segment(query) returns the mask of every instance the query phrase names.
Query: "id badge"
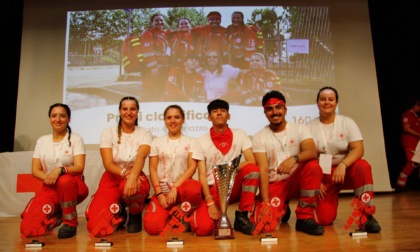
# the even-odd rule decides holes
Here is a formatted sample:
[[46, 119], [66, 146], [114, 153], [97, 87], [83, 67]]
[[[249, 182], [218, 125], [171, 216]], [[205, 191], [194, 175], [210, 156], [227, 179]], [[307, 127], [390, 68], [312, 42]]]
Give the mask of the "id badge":
[[330, 154], [320, 154], [319, 161], [319, 163], [321, 167], [324, 174], [331, 174], [332, 160], [332, 155]]

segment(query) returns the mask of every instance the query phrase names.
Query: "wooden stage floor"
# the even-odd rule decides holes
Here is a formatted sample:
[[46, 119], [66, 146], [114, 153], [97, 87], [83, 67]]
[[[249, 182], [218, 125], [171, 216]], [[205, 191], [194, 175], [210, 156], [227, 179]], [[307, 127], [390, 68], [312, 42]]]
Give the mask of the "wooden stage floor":
[[[272, 235], [278, 238], [277, 243], [261, 243], [260, 238], [264, 236], [248, 236], [235, 231], [235, 239], [227, 240], [215, 240], [213, 236], [205, 237], [195, 236], [191, 233], [181, 233], [178, 238], [184, 241], [184, 245], [168, 246], [166, 242], [172, 237], [149, 236], [143, 231], [139, 233], [130, 234], [124, 230], [120, 230], [112, 235], [106, 237], [107, 241], [113, 242], [113, 246], [106, 248], [95, 247], [95, 243], [100, 241], [100, 238], [90, 239], [86, 227], [85, 217], [79, 217], [80, 222], [77, 235], [68, 239], [57, 239], [58, 227], [46, 235], [37, 239], [46, 245], [38, 249], [27, 249], [24, 244], [31, 242], [31, 238], [21, 239], [19, 232], [20, 217], [6, 217], [0, 218], [0, 246], [3, 251], [27, 251], [31, 250], [46, 251], [179, 251], [247, 251], [251, 252], [264, 251], [420, 251], [420, 238], [419, 234], [420, 220], [420, 191], [408, 191], [397, 194], [393, 193], [375, 193], [375, 203], [377, 207], [377, 212], [374, 216], [381, 225], [382, 231], [377, 234], [369, 234], [363, 237], [351, 237], [348, 233], [356, 228], [354, 223], [347, 231], [344, 226], [353, 211], [351, 206], [352, 196], [347, 194], [341, 195], [338, 217], [333, 225], [325, 227], [325, 233], [321, 236], [311, 236], [294, 230], [296, 218], [294, 212], [296, 201], [291, 202], [292, 214], [288, 223], [280, 225]], [[228, 212], [229, 218], [233, 225], [236, 205], [229, 206]]]

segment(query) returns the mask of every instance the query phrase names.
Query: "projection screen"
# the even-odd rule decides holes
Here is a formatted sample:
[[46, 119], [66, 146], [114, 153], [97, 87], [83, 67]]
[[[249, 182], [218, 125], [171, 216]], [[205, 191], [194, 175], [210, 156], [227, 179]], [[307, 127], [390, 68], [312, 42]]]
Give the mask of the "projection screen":
[[[183, 129], [184, 134], [197, 137], [209, 131], [211, 124], [207, 119], [207, 99], [199, 101], [183, 101], [175, 99], [166, 99], [147, 100], [148, 94], [142, 91], [142, 72], [129, 72], [125, 67], [123, 57], [123, 43], [126, 38], [140, 34], [150, 27], [150, 16], [156, 13], [164, 14], [167, 30], [177, 30], [177, 19], [184, 16], [191, 20], [193, 28], [206, 24], [206, 15], [211, 11], [219, 11], [222, 15], [222, 26], [227, 27], [231, 24], [231, 15], [235, 10], [244, 13], [244, 21], [247, 26], [257, 25], [263, 33], [264, 45], [260, 52], [266, 57], [266, 67], [276, 73], [282, 84], [271, 86], [286, 95], [288, 109], [287, 120], [299, 123], [305, 123], [318, 115], [316, 104], [316, 94], [320, 87], [329, 85], [337, 88], [340, 95], [339, 112], [353, 118], [358, 124], [364, 137], [365, 157], [372, 165], [376, 191], [391, 191], [385, 152], [367, 1], [363, 0], [341, 1], [232, 1], [227, 5], [221, 1], [201, 1], [192, 6], [172, 1], [156, 1], [145, 3], [130, 3], [126, 1], [59, 1], [25, 1], [16, 129], [15, 134], [15, 151], [32, 151], [38, 136], [51, 132], [47, 117], [48, 107], [55, 102], [67, 103], [72, 110], [71, 126], [73, 131], [83, 136], [88, 150], [98, 150], [99, 136], [103, 129], [118, 122], [118, 101], [125, 96], [135, 96], [140, 102], [139, 125], [150, 129], [155, 137], [166, 133], [162, 116], [165, 107], [171, 104], [180, 104], [185, 111], [187, 119]], [[250, 137], [268, 123], [261, 106], [246, 104], [236, 83], [229, 83], [229, 95], [224, 97], [231, 105], [229, 127], [244, 129]]]

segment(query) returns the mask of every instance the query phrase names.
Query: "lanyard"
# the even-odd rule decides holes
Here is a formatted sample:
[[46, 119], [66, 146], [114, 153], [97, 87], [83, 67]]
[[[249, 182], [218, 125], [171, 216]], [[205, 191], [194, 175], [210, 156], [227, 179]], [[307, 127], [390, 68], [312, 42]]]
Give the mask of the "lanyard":
[[127, 158], [126, 157], [126, 162], [124, 165], [125, 168], [130, 169], [131, 169], [131, 167], [127, 167], [131, 162], [132, 155], [134, 146], [135, 146], [136, 141], [136, 129], [132, 132], [134, 133], [128, 134], [123, 132], [123, 136], [124, 140], [123, 145], [124, 143], [124, 151]]
[[175, 145], [173, 148], [173, 150], [168, 148], [170, 148], [174, 145], [172, 143], [176, 141], [171, 141], [168, 136], [167, 139], [168, 152], [166, 153], [171, 154], [170, 166], [169, 167], [164, 163], [163, 167], [164, 167], [162, 180], [163, 179], [167, 178], [167, 180], [171, 185], [174, 181], [171, 180], [173, 180], [173, 172], [175, 164], [176, 154], [177, 149], [180, 144], [182, 137], [182, 135], [181, 134], [178, 140], [177, 140]]
[[323, 153], [327, 153], [328, 148], [328, 144], [332, 138], [333, 133], [335, 129], [335, 124], [332, 125], [333, 129], [328, 133], [330, 133], [328, 139], [326, 137], [326, 132], [325, 134], [326, 129], [328, 126], [326, 123], [324, 126], [324, 124], [320, 122], [319, 127], [321, 132], [322, 138], [322, 143], [323, 141], [322, 147], [322, 151]]
[[419, 119], [419, 117], [417, 113], [411, 109], [410, 110], [416, 117], [417, 118]]
[[[181, 141], [182, 137], [182, 135], [180, 135], [179, 139], [178, 139], [174, 148], [173, 149], [171, 159], [171, 167], [170, 169], [172, 170], [175, 164], [176, 152], [177, 149]], [[169, 136], [167, 139], [168, 144], [169, 146]]]
[[287, 123], [286, 126], [284, 130], [284, 135], [281, 141], [280, 140], [278, 137], [281, 133], [281, 131], [277, 136], [271, 129], [271, 131], [274, 136], [274, 137], [280, 144], [283, 152], [285, 152], [285, 151], [287, 147], [288, 125]]
[[53, 154], [53, 165], [57, 166], [62, 165], [59, 162], [60, 156], [62, 153], [64, 144], [64, 140], [67, 138], [68, 134], [69, 133], [66, 133], [63, 139], [59, 142], [54, 142], [53, 138], [52, 140]]

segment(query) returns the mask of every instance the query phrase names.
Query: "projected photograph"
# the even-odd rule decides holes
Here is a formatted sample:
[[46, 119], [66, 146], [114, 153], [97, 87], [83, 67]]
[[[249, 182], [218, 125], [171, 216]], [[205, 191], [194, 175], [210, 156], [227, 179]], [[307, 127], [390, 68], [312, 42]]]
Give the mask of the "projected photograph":
[[[167, 105], [175, 103], [182, 105], [188, 114], [186, 129], [190, 135], [197, 136], [208, 131], [206, 104], [212, 100], [220, 98], [230, 102], [235, 113], [231, 123], [245, 130], [251, 135], [267, 123], [261, 109], [261, 98], [268, 90], [277, 90], [283, 93], [287, 100], [289, 119], [302, 124], [318, 115], [314, 102], [318, 88], [327, 85], [334, 86], [334, 60], [328, 7], [320, 6], [309, 7], [297, 6], [214, 6], [206, 7], [125, 9], [80, 11], [68, 12], [64, 86], [64, 100], [73, 110], [72, 126], [78, 128], [78, 121], [94, 120], [97, 127], [90, 135], [83, 136], [87, 143], [97, 143], [100, 129], [115, 123], [118, 118], [118, 111], [115, 107], [123, 96], [135, 96], [141, 104], [139, 120], [156, 135], [163, 134], [162, 112]], [[258, 114], [257, 118], [250, 120], [248, 114]]]

